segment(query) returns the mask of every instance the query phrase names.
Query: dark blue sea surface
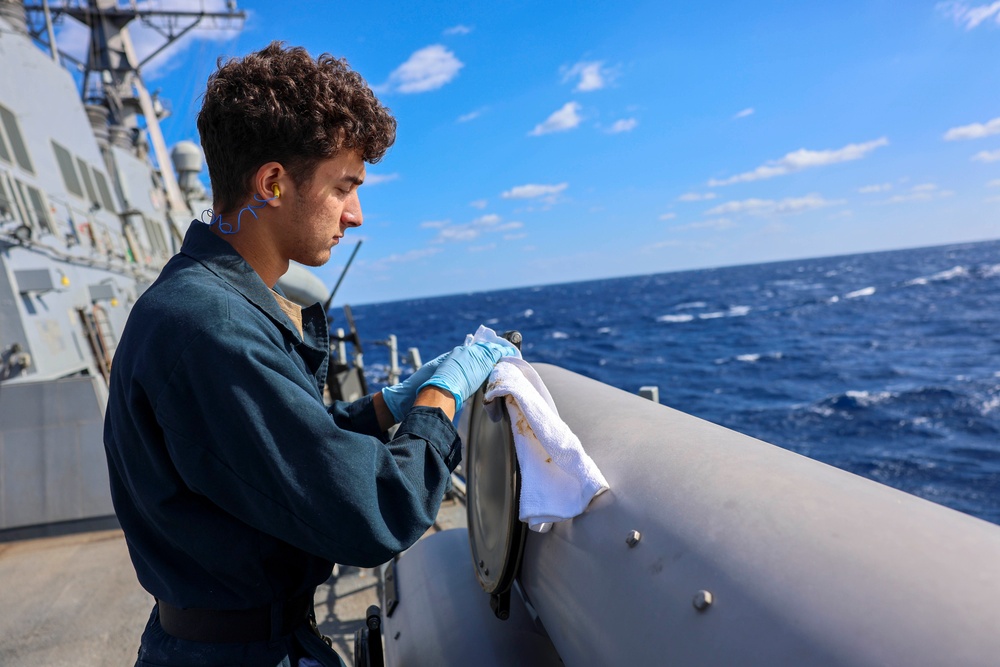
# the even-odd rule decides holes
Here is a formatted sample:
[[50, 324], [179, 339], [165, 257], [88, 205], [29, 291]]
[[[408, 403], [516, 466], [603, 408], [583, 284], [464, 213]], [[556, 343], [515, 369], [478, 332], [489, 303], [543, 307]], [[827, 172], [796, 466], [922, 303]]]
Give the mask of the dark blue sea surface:
[[[358, 306], [353, 311], [362, 339], [396, 333], [401, 350], [418, 346], [425, 360], [458, 344], [482, 322], [498, 330], [517, 329], [523, 333], [525, 359], [555, 364], [633, 393], [644, 385], [658, 385], [663, 404], [995, 523], [1000, 523], [1000, 242], [979, 243], [611, 279]], [[386, 348], [365, 346], [370, 382], [384, 381]]]

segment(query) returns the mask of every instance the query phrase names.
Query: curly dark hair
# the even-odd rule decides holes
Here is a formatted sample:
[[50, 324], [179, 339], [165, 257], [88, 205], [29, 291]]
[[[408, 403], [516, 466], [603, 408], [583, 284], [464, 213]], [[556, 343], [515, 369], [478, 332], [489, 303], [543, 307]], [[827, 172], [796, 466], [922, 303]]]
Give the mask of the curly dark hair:
[[343, 149], [357, 150], [366, 162], [377, 163], [395, 140], [396, 121], [387, 108], [381, 104], [363, 78], [349, 67], [346, 61], [325, 53], [314, 60], [303, 47], [286, 48], [282, 42], [273, 42], [265, 48], [242, 58], [218, 61], [218, 70], [209, 77], [197, 123], [209, 170], [216, 214], [230, 212], [246, 201], [252, 188], [252, 177], [262, 164], [272, 161], [281, 162], [297, 186], [308, 183], [320, 161], [333, 157]]

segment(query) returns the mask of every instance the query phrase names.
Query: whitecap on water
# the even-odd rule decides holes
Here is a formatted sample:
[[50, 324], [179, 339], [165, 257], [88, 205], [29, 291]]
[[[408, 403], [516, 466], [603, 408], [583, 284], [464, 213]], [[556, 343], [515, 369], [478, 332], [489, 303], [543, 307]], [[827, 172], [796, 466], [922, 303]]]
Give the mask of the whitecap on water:
[[[760, 353], [750, 353], [737, 356], [733, 358], [734, 360], [746, 363], [756, 363], [762, 359], [771, 360], [779, 360], [783, 358], [783, 353], [779, 351], [778, 352]], [[716, 360], [716, 364], [724, 363], [728, 360], [722, 359], [720, 360]]]
[[698, 318], [704, 320], [716, 319], [726, 317], [739, 317], [746, 316], [751, 310], [750, 306], [739, 305], [730, 307], [727, 311], [715, 311], [703, 313], [697, 315]]
[[984, 417], [1000, 406], [1000, 395], [994, 395], [982, 402], [981, 413]]
[[666, 323], [674, 323], [689, 322], [693, 320], [695, 316], [688, 314], [681, 315], [663, 315], [656, 318], [656, 321]]
[[853, 399], [859, 406], [865, 407], [878, 404], [897, 396], [897, 394], [890, 392], [873, 392], [849, 390], [844, 394], [849, 398]]
[[567, 333], [559, 331], [554, 331], [550, 334], [552, 339], [567, 339], [571, 336]]
[[876, 287], [867, 287], [862, 289], [851, 292], [845, 295], [845, 298], [851, 299], [873, 295], [876, 291]]
[[523, 317], [528, 318], [534, 315], [534, 310], [529, 308], [525, 310], [522, 314]]
[[602, 327], [595, 331], [599, 334], [609, 334], [613, 331], [611, 327]]
[[693, 301], [679, 304], [674, 307], [676, 310], [687, 309], [692, 309], [703, 308], [707, 306], [706, 302], [702, 301]]
[[963, 266], [955, 266], [953, 268], [939, 272], [930, 276], [915, 278], [903, 284], [906, 286], [914, 286], [925, 285], [931, 282], [938, 282], [950, 280], [961, 277], [966, 277], [969, 273], [967, 268]]
[[951, 269], [940, 272], [930, 277], [931, 280], [938, 281], [950, 280], [956, 278], [968, 276], [968, 270], [963, 266], [956, 266]]

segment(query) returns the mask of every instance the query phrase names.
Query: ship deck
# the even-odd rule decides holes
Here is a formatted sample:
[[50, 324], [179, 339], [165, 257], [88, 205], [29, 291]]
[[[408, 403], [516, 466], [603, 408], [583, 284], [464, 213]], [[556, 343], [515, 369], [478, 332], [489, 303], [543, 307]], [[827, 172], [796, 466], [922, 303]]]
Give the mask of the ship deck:
[[[0, 588], [3, 592], [3, 612], [0, 616], [0, 665], [7, 667], [117, 666], [134, 664], [140, 636], [154, 601], [136, 580], [121, 529], [107, 529], [50, 537], [0, 542]], [[349, 665], [353, 657], [354, 632], [363, 625], [367, 607], [379, 603], [379, 578], [376, 570], [341, 566], [316, 592], [315, 607], [321, 631], [334, 640], [334, 645]], [[446, 500], [430, 533], [465, 525], [465, 507], [460, 501]]]

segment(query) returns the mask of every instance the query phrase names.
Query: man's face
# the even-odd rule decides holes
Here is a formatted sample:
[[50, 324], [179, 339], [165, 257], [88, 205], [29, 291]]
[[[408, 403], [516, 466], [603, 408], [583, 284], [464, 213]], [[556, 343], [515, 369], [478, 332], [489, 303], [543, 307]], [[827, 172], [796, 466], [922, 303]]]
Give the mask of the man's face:
[[321, 266], [330, 259], [332, 247], [339, 242], [347, 228], [361, 226], [362, 214], [357, 190], [366, 176], [365, 163], [357, 152], [345, 151], [333, 158], [320, 162], [312, 179], [300, 188], [295, 188], [288, 200], [282, 202], [291, 206], [287, 228], [283, 230], [281, 242], [285, 257], [309, 266]]

